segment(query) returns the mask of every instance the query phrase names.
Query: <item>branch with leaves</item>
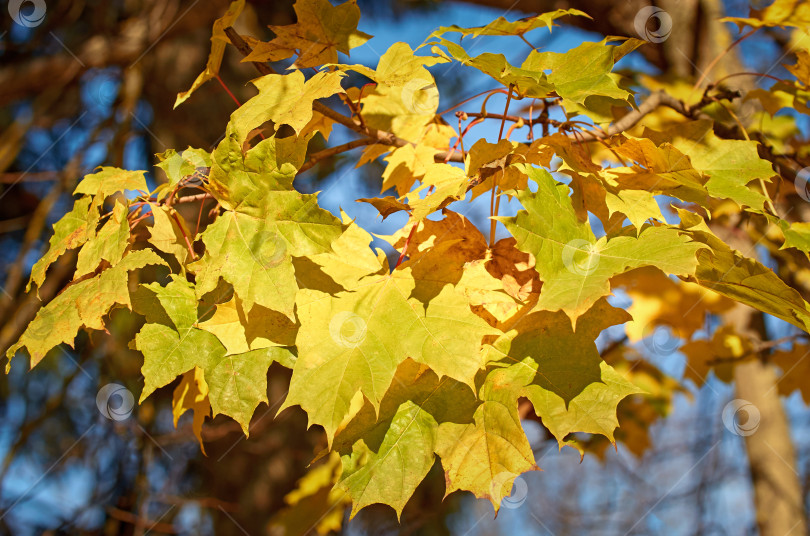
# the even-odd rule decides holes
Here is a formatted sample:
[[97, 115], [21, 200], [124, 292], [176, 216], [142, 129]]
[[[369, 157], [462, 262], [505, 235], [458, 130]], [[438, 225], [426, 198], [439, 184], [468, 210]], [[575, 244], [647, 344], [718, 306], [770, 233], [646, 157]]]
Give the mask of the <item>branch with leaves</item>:
[[[354, 0], [336, 6], [320, 0], [297, 0], [298, 22], [271, 28], [276, 37], [267, 42], [241, 36], [231, 28], [245, 4], [237, 0], [215, 24], [208, 66], [176, 103], [183, 103], [206, 81], [216, 78], [228, 42], [263, 75], [252, 82], [257, 93], [232, 113], [223, 138], [211, 152], [192, 148], [158, 155], [166, 181], [150, 191], [143, 172], [104, 167], [79, 182], [72, 211], [55, 224], [49, 250], [33, 267], [28, 288], [45, 289], [49, 267], [68, 251], [78, 250], [74, 279], [42, 309], [8, 353], [9, 360], [24, 348], [35, 366], [57, 345], [73, 342], [79, 330], [104, 330], [114, 308], [128, 309], [144, 323], [131, 344], [143, 355], [141, 403], [157, 390], [174, 384], [174, 413], [194, 412], [193, 432], [202, 443], [205, 418], [225, 413], [247, 434], [256, 407], [267, 399], [267, 373], [272, 362], [292, 370], [283, 408], [298, 405], [323, 432], [329, 452], [329, 483], [351, 500], [351, 516], [371, 503], [389, 504], [399, 515], [438, 457], [449, 493], [463, 489], [491, 502], [496, 511], [520, 475], [539, 468], [520, 421], [532, 413], [559, 443], [586, 452], [593, 444], [580, 439], [582, 433], [622, 441], [618, 404], [630, 399], [641, 414], [658, 416], [682, 385], [648, 363], [637, 370], [628, 345], [647, 338], [649, 327], [665, 326], [699, 348], [733, 348], [733, 325], [717, 331], [712, 342], [692, 340], [710, 318], [741, 302], [805, 332], [810, 331], [810, 307], [800, 288], [717, 235], [718, 226], [748, 221], [769, 247], [786, 252], [779, 261], [809, 271], [810, 233], [806, 224], [781, 218], [796, 196], [776, 188], [773, 162], [785, 158], [802, 161], [786, 139], [779, 148], [765, 146], [770, 133], [727, 113], [737, 96], [717, 91], [681, 100], [667, 81], [620, 77], [614, 63], [644, 44], [638, 40], [586, 42], [564, 53], [529, 51], [519, 67], [496, 54], [473, 55], [447, 36], [503, 35], [521, 39], [564, 18], [586, 16], [577, 10], [560, 10], [513, 22], [501, 19], [479, 28], [442, 27], [426, 38], [432, 53], [420, 55], [404, 42], [392, 45], [373, 67], [338, 63], [338, 51], [346, 54], [371, 38], [356, 28], [361, 14]], [[399, 259], [392, 266], [358, 222], [320, 208], [317, 195], [297, 191], [295, 177], [321, 162], [363, 147], [358, 165], [382, 158], [381, 194], [393, 189], [396, 195], [366, 199], [384, 218], [401, 211], [408, 220], [386, 240]], [[438, 89], [429, 67], [455, 62], [495, 81], [499, 87], [455, 105], [458, 131], [438, 114]], [[805, 111], [810, 55], [802, 53], [791, 70], [798, 79], [769, 90], [790, 96], [795, 110]], [[458, 208], [484, 194], [489, 200], [488, 238]], [[358, 139], [310, 152], [314, 135], [328, 141], [334, 122], [348, 128]], [[622, 324], [626, 334], [600, 356], [595, 340], [603, 331]], [[497, 139], [472, 139], [471, 128], [489, 118], [500, 121]], [[608, 298], [618, 289], [657, 306], [618, 308]], [[200, 203], [194, 232], [175, 207]], [[711, 369], [728, 361], [703, 361], [690, 379], [699, 385]], [[522, 208], [511, 218], [499, 215], [503, 196], [516, 199]], [[200, 230], [203, 203], [212, 200], [212, 222]], [[349, 107], [347, 116], [324, 102], [338, 97]], [[503, 111], [489, 113], [487, 103], [505, 95]], [[348, 84], [352, 72], [372, 81], [357, 88]], [[268, 63], [292, 60], [285, 74], [278, 74]], [[655, 399], [645, 393], [651, 381], [658, 391]], [[466, 110], [481, 98], [481, 112]], [[533, 125], [542, 125], [542, 136], [533, 137]], [[509, 234], [498, 240], [498, 222]]]

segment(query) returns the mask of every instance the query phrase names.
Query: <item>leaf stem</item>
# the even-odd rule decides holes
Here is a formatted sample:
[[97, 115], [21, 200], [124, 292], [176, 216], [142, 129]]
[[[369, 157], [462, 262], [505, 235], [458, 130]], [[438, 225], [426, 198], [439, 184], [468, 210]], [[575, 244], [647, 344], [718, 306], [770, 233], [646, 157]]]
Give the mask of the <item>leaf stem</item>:
[[[497, 204], [496, 201], [498, 185], [497, 175], [493, 175], [493, 185], [491, 190], [490, 211], [490, 220], [491, 218], [490, 229], [489, 246], [492, 247], [495, 241], [497, 222], [494, 218], [498, 215], [499, 205], [499, 197]], [[498, 142], [502, 140], [506, 118], [511, 100], [513, 84], [510, 84], [499, 132], [498, 138]]]

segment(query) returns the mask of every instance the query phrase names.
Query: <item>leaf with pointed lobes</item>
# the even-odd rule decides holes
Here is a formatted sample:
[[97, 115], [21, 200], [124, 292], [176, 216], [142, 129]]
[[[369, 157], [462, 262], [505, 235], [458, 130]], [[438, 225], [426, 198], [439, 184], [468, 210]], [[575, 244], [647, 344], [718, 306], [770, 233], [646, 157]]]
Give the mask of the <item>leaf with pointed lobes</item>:
[[18, 342], [8, 349], [7, 354], [9, 361], [5, 369], [9, 370], [12, 358], [19, 349], [25, 347], [30, 355], [32, 368], [37, 365], [50, 350], [62, 343], [72, 344], [80, 328], [104, 330], [103, 318], [115, 304], [119, 304], [131, 308], [130, 296], [128, 288], [128, 273], [148, 265], [165, 265], [164, 261], [151, 250], [140, 250], [129, 253], [116, 265], [103, 271], [94, 277], [77, 282], [71, 285], [45, 306], [41, 308], [23, 333]]
[[49, 248], [45, 255], [36, 262], [31, 270], [31, 277], [25, 290], [29, 291], [33, 283], [39, 288], [45, 280], [48, 267], [67, 251], [79, 247], [95, 236], [95, 232], [100, 216], [98, 208], [91, 197], [84, 196], [76, 200], [72, 209], [53, 225], [54, 233], [49, 240]]
[[695, 240], [709, 247], [698, 254], [698, 266], [693, 275], [686, 277], [687, 281], [695, 282], [703, 287], [777, 317], [805, 331], [810, 333], [810, 306], [797, 290], [786, 284], [773, 270], [733, 249], [715, 235], [700, 216], [689, 211], [678, 208], [678, 214], [681, 220], [680, 228], [685, 231]]
[[748, 186], [752, 181], [759, 180], [770, 182], [772, 176], [776, 175], [770, 162], [759, 157], [758, 150], [758, 143], [754, 141], [721, 139], [714, 132], [712, 120], [699, 120], [673, 126], [660, 132], [645, 127], [644, 136], [660, 146], [666, 142], [688, 157], [693, 168], [709, 177], [704, 186], [710, 196], [721, 199], [730, 199], [742, 207], [748, 207], [752, 211], [762, 213], [766, 197], [759, 191]]
[[610, 277], [641, 266], [654, 266], [668, 273], [685, 276], [693, 274], [697, 265], [696, 252], [707, 246], [692, 241], [673, 228], [647, 226], [636, 237], [634, 232], [596, 239], [588, 223], [579, 221], [569, 196], [569, 186], [557, 183], [546, 170], [523, 166], [526, 173], [538, 186], [536, 193], [526, 190], [515, 193], [524, 208], [514, 217], [497, 217], [515, 237], [518, 249], [533, 255], [537, 262], [536, 268], [543, 283], [537, 307], [548, 311], [564, 310], [574, 322], [600, 298], [610, 293]]
[[328, 0], [297, 0], [293, 7], [296, 13], [297, 23], [281, 26], [268, 26], [276, 36], [272, 41], [257, 43], [252, 52], [241, 61], [246, 62], [274, 62], [291, 57], [298, 52], [299, 56], [292, 67], [300, 69], [338, 62], [338, 52], [350, 55], [350, 50], [367, 42], [372, 36], [356, 29], [361, 15], [356, 0], [350, 0], [334, 7]]
[[[426, 284], [433, 289], [434, 282], [417, 280], [421, 273], [404, 263], [390, 275], [382, 273], [383, 264], [378, 261], [376, 267], [366, 267], [368, 274], [354, 283], [347, 278], [341, 278], [345, 290], [332, 294], [312, 289], [300, 290], [296, 303], [301, 326], [296, 340], [299, 356], [294, 368], [290, 391], [284, 407], [298, 404], [308, 413], [310, 424], [319, 424], [325, 428], [329, 441], [349, 411], [353, 400], [360, 392], [377, 407], [391, 383], [398, 365], [407, 357], [429, 366], [437, 373], [471, 385], [478, 370], [484, 366], [480, 350], [482, 337], [500, 333], [471, 311], [468, 299], [450, 285], [444, 285], [427, 303], [420, 298], [417, 287]], [[351, 248], [336, 253], [347, 257], [341, 264], [351, 266], [353, 261]], [[366, 233], [365, 245], [371, 241]]]
[[174, 106], [175, 108], [184, 102], [200, 87], [209, 80], [217, 76], [220, 68], [226, 45], [230, 42], [224, 31], [226, 28], [232, 26], [245, 7], [245, 0], [236, 0], [231, 2], [228, 9], [225, 14], [214, 22], [211, 40], [211, 48], [205, 69], [197, 77], [188, 91], [178, 93]]
[[439, 94], [433, 75], [425, 68], [440, 63], [448, 62], [447, 58], [440, 56], [417, 56], [407, 43], [399, 42], [392, 45], [380, 58], [376, 70], [362, 65], [335, 65], [335, 69], [355, 71], [373, 80], [377, 84], [372, 88], [365, 88], [360, 95], [360, 90], [347, 91], [348, 96], [354, 103], [359, 101], [362, 106], [361, 115], [365, 124], [373, 128], [394, 134], [399, 137], [415, 143], [428, 140], [435, 128], [434, 120], [439, 104]]
[[744, 26], [750, 26], [754, 28], [767, 27], [779, 27], [784, 28], [793, 27], [806, 30], [810, 27], [810, 5], [802, 0], [777, 0], [766, 7], [759, 9], [752, 7], [748, 17], [726, 17], [718, 20], [722, 22], [735, 22], [741, 30]]
[[337, 487], [352, 497], [352, 517], [365, 506], [377, 503], [391, 505], [399, 517], [405, 505], [434, 463], [439, 423], [471, 423], [474, 412], [479, 403], [470, 387], [447, 377], [440, 378], [428, 367], [406, 358], [397, 369], [395, 378], [377, 410], [367, 400], [349, 422], [340, 428], [335, 437], [333, 449], [341, 455], [343, 469]]
[[312, 105], [315, 100], [328, 97], [343, 92], [340, 82], [345, 75], [341, 72], [319, 72], [307, 81], [301, 71], [296, 70], [287, 75], [271, 74], [265, 75], [252, 81], [259, 93], [250, 99], [232, 113], [230, 123], [239, 143], [244, 143], [250, 132], [267, 121], [274, 121], [277, 130], [280, 125], [289, 125], [298, 135], [313, 117]]
[[104, 165], [99, 171], [85, 176], [79, 183], [73, 193], [92, 196], [94, 204], [101, 206], [106, 198], [114, 194], [129, 191], [149, 192], [145, 177], [145, 171], [130, 171]]
[[557, 10], [519, 19], [511, 22], [501, 17], [482, 27], [461, 28], [455, 25], [440, 28], [432, 33], [431, 37], [438, 36], [452, 32], [459, 33], [463, 36], [478, 37], [482, 35], [515, 36], [521, 36], [535, 29], [545, 27], [551, 32], [556, 19], [569, 15], [591, 18], [588, 14], [576, 9], [557, 9]]
[[204, 378], [203, 370], [196, 366], [194, 369], [184, 373], [180, 382], [173, 392], [172, 407], [173, 421], [176, 429], [180, 417], [187, 411], [191, 410], [193, 414], [192, 430], [200, 445], [201, 451], [205, 456], [205, 451], [202, 436], [202, 426], [206, 417], [210, 416], [211, 410], [210, 403], [208, 399], [208, 388]]
[[497, 514], [503, 500], [509, 498], [515, 482], [524, 472], [538, 470], [531, 447], [522, 427], [517, 409], [517, 398], [511, 389], [503, 370], [496, 370], [488, 375], [478, 395], [482, 402], [475, 411], [472, 423], [445, 422], [440, 424], [436, 444], [436, 452], [440, 457], [445, 474], [447, 494], [457, 490], [471, 491], [476, 497], [489, 499]]

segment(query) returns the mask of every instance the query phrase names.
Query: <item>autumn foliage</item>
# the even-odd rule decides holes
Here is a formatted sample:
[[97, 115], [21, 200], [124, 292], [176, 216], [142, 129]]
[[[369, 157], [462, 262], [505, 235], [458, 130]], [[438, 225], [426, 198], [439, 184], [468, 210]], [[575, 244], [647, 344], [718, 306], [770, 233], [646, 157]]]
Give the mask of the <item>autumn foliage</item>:
[[[438, 458], [449, 493], [461, 489], [491, 501], [496, 511], [518, 475], [538, 468], [520, 420], [534, 414], [562, 446], [601, 454], [608, 442], [623, 441], [637, 454], [644, 450], [647, 426], [664, 414], [679, 383], [638, 358], [630, 345], [662, 325], [687, 342], [682, 351], [691, 359], [686, 377], [701, 385], [711, 369], [727, 380], [729, 364], [752, 353], [728, 325], [709, 340], [692, 340], [709, 315], [722, 314], [737, 301], [810, 332], [810, 308], [792, 274], [807, 269], [810, 229], [789, 207], [808, 198], [806, 180], [790, 146], [769, 141], [782, 108], [807, 113], [810, 55], [800, 52], [791, 78], [740, 96], [722, 92], [722, 85], [692, 87], [613, 68], [620, 59], [647, 43], [634, 37], [583, 43], [564, 53], [532, 50], [519, 66], [492, 52], [469, 53], [469, 43], [481, 35], [513, 36], [517, 43], [530, 32], [548, 32], [560, 18], [588, 16], [577, 10], [561, 10], [511, 22], [501, 18], [482, 28], [440, 27], [416, 50], [398, 42], [381, 56], [376, 68], [338, 63], [339, 57], [372, 38], [356, 29], [361, 13], [353, 0], [334, 6], [326, 0], [297, 0], [297, 24], [271, 27], [277, 37], [266, 43], [232, 30], [245, 2], [237, 0], [215, 25], [207, 68], [175, 105], [194, 106], [193, 91], [216, 76], [226, 47], [233, 46], [259, 69], [255, 95], [232, 113], [221, 142], [212, 152], [191, 148], [157, 155], [165, 180], [150, 192], [143, 172], [104, 167], [80, 181], [72, 210], [55, 225], [48, 252], [31, 270], [31, 293], [44, 283], [50, 265], [68, 250], [79, 249], [74, 281], [40, 311], [8, 356], [26, 350], [34, 367], [58, 344], [72, 344], [79, 330], [106, 330], [112, 308], [125, 308], [145, 321], [130, 345], [143, 355], [141, 401], [180, 378], [174, 389], [174, 419], [191, 409], [198, 438], [205, 418], [225, 413], [247, 432], [256, 407], [267, 400], [267, 370], [273, 362], [293, 370], [285, 407], [299, 406], [325, 434], [327, 447], [308, 476], [315, 486], [345, 490], [331, 500], [351, 502], [352, 514], [373, 503], [388, 504], [399, 514]], [[370, 245], [373, 237], [349, 218], [320, 208], [317, 195], [296, 191], [295, 176], [332, 156], [360, 148], [358, 166], [380, 158], [386, 166], [379, 183], [384, 197], [357, 200], [374, 206], [383, 217], [406, 211], [408, 223], [386, 239], [399, 254], [391, 259]], [[458, 106], [460, 131], [438, 114], [439, 94], [429, 67], [452, 61], [490, 76], [495, 92], [508, 95], [505, 111]], [[736, 21], [741, 27], [789, 26], [807, 22], [807, 12], [779, 10], [780, 2]], [[492, 229], [479, 230], [456, 210], [480, 195], [491, 198]], [[349, 128], [358, 140], [318, 151], [308, 150], [313, 136], [329, 139], [332, 128]], [[213, 206], [213, 222], [203, 228], [177, 213], [181, 203]], [[625, 336], [601, 356], [595, 341], [605, 329], [623, 324]], [[501, 122], [498, 140], [477, 139], [466, 131], [482, 120]], [[799, 343], [773, 357], [788, 368], [806, 349]], [[719, 231], [744, 221], [750, 230], [735, 244]], [[523, 208], [513, 217], [499, 216], [500, 201], [515, 197]], [[776, 271], [754, 259], [753, 242], [770, 252]], [[634, 301], [626, 310], [607, 299], [619, 289]], [[290, 70], [276, 74], [269, 63], [295, 58]], [[501, 222], [512, 236], [495, 241], [495, 223]], [[805, 385], [785, 382], [787, 392]], [[191, 185], [198, 193], [177, 195]]]

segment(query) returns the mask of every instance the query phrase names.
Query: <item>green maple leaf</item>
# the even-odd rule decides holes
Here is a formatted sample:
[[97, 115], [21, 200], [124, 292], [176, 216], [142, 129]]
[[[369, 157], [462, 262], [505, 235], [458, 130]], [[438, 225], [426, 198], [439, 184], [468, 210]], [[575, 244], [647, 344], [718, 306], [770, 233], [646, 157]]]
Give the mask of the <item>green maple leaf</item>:
[[681, 220], [681, 228], [686, 230], [694, 240], [708, 245], [710, 249], [703, 250], [697, 255], [698, 265], [693, 276], [685, 278], [720, 294], [753, 307], [790, 323], [810, 333], [810, 306], [796, 289], [792, 288], [779, 278], [771, 269], [731, 248], [712, 233], [701, 217], [691, 212], [678, 209]]
[[54, 233], [49, 240], [49, 248], [45, 255], [36, 262], [31, 270], [31, 277], [25, 290], [30, 290], [32, 283], [40, 287], [45, 279], [48, 267], [68, 250], [79, 247], [93, 237], [100, 217], [97, 205], [92, 202], [92, 198], [85, 196], [75, 201], [73, 209], [56, 222], [53, 227]]
[[105, 328], [102, 319], [116, 303], [131, 308], [128, 287], [128, 272], [149, 265], [165, 265], [164, 261], [150, 250], [139, 250], [126, 255], [120, 262], [93, 278], [80, 281], [71, 285], [39, 311], [15, 345], [8, 349], [7, 356], [11, 359], [20, 348], [26, 347], [31, 357], [31, 367], [35, 366], [51, 349], [62, 343], [71, 344], [82, 327], [100, 330]]
[[730, 140], [722, 140], [714, 134], [711, 120], [699, 120], [675, 126], [661, 132], [645, 128], [644, 135], [658, 145], [669, 143], [689, 158], [693, 167], [709, 177], [705, 187], [710, 196], [722, 199], [731, 199], [741, 206], [746, 206], [761, 213], [766, 199], [763, 194], [746, 186], [751, 182], [758, 179], [768, 182], [775, 174], [771, 163], [759, 157], [756, 141]]
[[209, 190], [225, 208], [258, 216], [264, 216], [270, 212], [269, 204], [274, 202], [273, 196], [280, 192], [293, 191], [293, 180], [304, 161], [310, 136], [299, 137], [293, 136], [279, 139], [274, 136], [262, 141], [244, 154], [231, 125], [226, 136], [213, 153], [213, 162], [209, 179]]
[[290, 348], [270, 347], [233, 355], [222, 355], [218, 350], [209, 355], [205, 365], [205, 378], [209, 388], [209, 395], [213, 416], [221, 413], [229, 416], [238, 422], [247, 437], [249, 424], [257, 406], [262, 402], [268, 403], [267, 394], [267, 370], [274, 361], [292, 369], [295, 357]]
[[794, 222], [790, 223], [780, 220], [780, 227], [783, 227], [783, 232], [785, 237], [785, 241], [783, 245], [780, 249], [784, 249], [790, 247], [795, 248], [806, 253], [810, 253], [810, 223], [804, 222]]
[[578, 220], [568, 193], [570, 188], [556, 182], [547, 171], [519, 165], [538, 184], [536, 194], [526, 190], [515, 193], [525, 209], [515, 216], [498, 218], [517, 239], [517, 248], [533, 255], [537, 261], [536, 268], [543, 283], [538, 304], [540, 309], [565, 311], [574, 321], [601, 297], [610, 294], [609, 279], [613, 276], [641, 266], [655, 266], [668, 273], [687, 276], [693, 273], [697, 264], [695, 253], [704, 246], [693, 242], [673, 229], [662, 227], [649, 227], [642, 229], [638, 236], [619, 236], [596, 239], [589, 225]]
[[[144, 363], [141, 369], [145, 382], [140, 401], [141, 403], [158, 388], [166, 386], [181, 375], [197, 366], [204, 369], [208, 363], [224, 357], [225, 349], [217, 338], [210, 333], [194, 328], [180, 330], [161, 324], [145, 324], [135, 337], [135, 347], [144, 355]], [[206, 383], [211, 383], [206, 375]]]
[[500, 384], [509, 386], [515, 401], [522, 396], [529, 398], [543, 423], [563, 446], [565, 437], [572, 432], [601, 433], [613, 442], [613, 433], [618, 424], [615, 408], [624, 397], [641, 391], [602, 361], [594, 341], [603, 330], [631, 319], [626, 311], [610, 306], [603, 297], [580, 318], [574, 332], [567, 317], [563, 314], [544, 311], [534, 312], [522, 318], [511, 331], [502, 336], [492, 344], [493, 366], [500, 371], [497, 380]]
[[589, 97], [600, 96], [622, 101], [629, 97], [630, 93], [619, 87], [611, 75], [611, 71], [614, 65], [614, 47], [608, 45], [604, 42], [586, 42], [564, 53], [532, 51], [522, 66], [523, 69], [541, 72], [550, 68], [551, 72], [546, 80], [553, 85], [555, 90], [563, 99], [584, 106]]
[[[503, 54], [484, 53], [472, 58], [460, 45], [439, 37], [437, 43], [442, 45], [448, 52], [449, 56], [465, 65], [473, 67], [486, 74], [505, 86], [513, 85], [517, 94], [522, 97], [543, 98], [547, 97], [554, 91], [554, 87], [542, 70], [513, 66], [508, 62]], [[432, 49], [434, 53], [442, 54], [441, 50], [435, 45]]]
[[101, 260], [105, 260], [112, 265], [117, 264], [122, 258], [129, 243], [130, 233], [129, 222], [127, 218], [128, 212], [127, 206], [120, 202], [116, 202], [111, 215], [108, 220], [95, 235], [87, 241], [79, 251], [74, 279], [81, 277], [96, 270]]
[[157, 155], [159, 162], [154, 166], [163, 170], [166, 175], [167, 182], [160, 184], [153, 193], [157, 195], [158, 199], [161, 199], [167, 194], [184, 178], [194, 174], [200, 168], [210, 168], [212, 164], [211, 154], [205, 150], [189, 147], [181, 153], [171, 149]]
[[441, 379], [426, 366], [407, 359], [397, 369], [395, 378], [377, 410], [367, 401], [348, 424], [337, 433], [332, 448], [341, 455], [343, 470], [337, 485], [352, 497], [352, 517], [365, 506], [377, 503], [387, 504], [394, 508], [398, 516], [416, 488], [434, 464], [439, 423], [451, 422], [460, 423], [469, 422], [478, 403], [470, 387], [446, 377]]
[[531, 362], [537, 377], [534, 381], [539, 386], [558, 395], [567, 404], [592, 383], [600, 381], [600, 368], [601, 358], [594, 343], [595, 339], [604, 328], [631, 320], [630, 315], [623, 310], [611, 307], [603, 297], [578, 320], [575, 332], [569, 318], [563, 312], [537, 311], [521, 318], [511, 330], [492, 343], [492, 359], [503, 360], [509, 363]]
[[[177, 377], [197, 367], [203, 369], [213, 415], [224, 413], [238, 421], [247, 436], [250, 418], [260, 402], [267, 402], [267, 369], [274, 360], [292, 368], [294, 356], [289, 348], [275, 347], [263, 348], [236, 354], [228, 354], [225, 347], [216, 335], [198, 328], [198, 303], [194, 286], [183, 278], [175, 276], [165, 287], [155, 283], [142, 286], [152, 293], [172, 324], [146, 323], [135, 338], [136, 348], [145, 356], [142, 371], [145, 381], [140, 401], [144, 400], [158, 388], [168, 385]], [[146, 302], [142, 297], [141, 305], [147, 307]]]
[[305, 155], [307, 139], [266, 139], [245, 154], [231, 132], [214, 151], [210, 186], [213, 193], [228, 210], [202, 233], [202, 240], [206, 247], [204, 257], [188, 267], [197, 274], [197, 290], [199, 298], [216, 287], [220, 277], [230, 283], [248, 311], [255, 303], [281, 312], [292, 319], [295, 296], [298, 289], [291, 257], [302, 257], [330, 251], [332, 242], [342, 234], [343, 226], [333, 215], [318, 206], [316, 194], [300, 194], [292, 188], [292, 180]]
[[197, 273], [197, 289], [199, 297], [216, 288], [220, 277], [233, 285], [235, 291], [245, 304], [246, 309], [250, 310], [254, 303], [276, 310], [292, 318], [295, 296], [298, 288], [287, 242], [284, 241], [277, 225], [236, 212], [225, 212], [201, 235], [206, 247], [204, 258], [188, 266]]

